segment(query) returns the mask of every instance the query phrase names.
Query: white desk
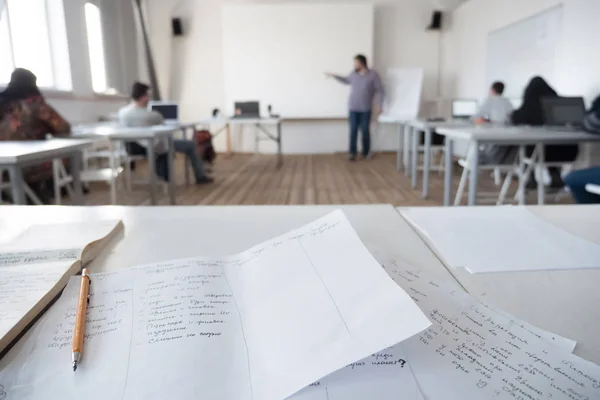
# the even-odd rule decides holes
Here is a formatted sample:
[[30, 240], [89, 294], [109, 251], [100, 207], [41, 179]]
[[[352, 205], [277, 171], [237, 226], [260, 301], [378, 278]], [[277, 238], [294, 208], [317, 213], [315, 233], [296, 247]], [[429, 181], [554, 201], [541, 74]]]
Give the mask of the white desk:
[[[220, 117], [216, 118], [210, 118], [196, 122], [194, 125], [202, 125], [206, 126], [217, 125], [221, 125], [224, 127], [215, 132], [214, 137], [226, 129], [228, 130], [227, 145], [229, 152], [231, 149], [230, 136], [229, 128], [232, 126], [242, 126], [249, 125], [254, 126], [264, 134], [269, 140], [274, 141], [277, 145], [277, 162], [276, 167], [279, 168], [283, 165], [282, 140], [282, 118], [237, 118]], [[258, 147], [258, 142], [259, 138], [257, 134], [255, 137], [256, 145], [256, 150]], [[268, 129], [268, 127], [275, 128], [275, 134]]]
[[79, 205], [83, 204], [83, 200], [80, 176], [82, 161], [81, 151], [93, 143], [88, 140], [52, 139], [53, 140], [31, 141], [12, 141], [0, 142], [0, 170], [4, 168], [8, 169], [10, 178], [13, 201], [16, 204], [27, 204], [24, 189], [24, 180], [22, 172], [22, 167], [38, 164], [45, 161], [50, 161], [54, 159], [68, 157], [71, 161], [71, 165], [74, 189], [73, 200], [73, 204]]
[[[577, 346], [574, 353], [600, 365], [600, 269], [574, 270], [559, 270], [471, 274], [462, 268], [448, 269], [467, 291], [482, 301], [508, 312], [536, 326], [577, 341]], [[600, 205], [579, 206], [568, 205], [564, 206], [531, 206], [527, 209], [549, 222], [582, 238], [600, 243]], [[482, 226], [482, 235], [488, 229], [494, 229], [493, 225]], [[434, 252], [436, 245], [424, 237]], [[490, 257], [502, 257], [502, 254], [491, 254]], [[490, 213], [494, 212], [495, 207], [487, 207]], [[531, 249], [533, 253], [545, 249]]]
[[149, 189], [152, 205], [156, 205], [157, 201], [157, 178], [155, 172], [155, 167], [156, 157], [154, 145], [157, 140], [166, 140], [168, 144], [168, 166], [170, 177], [168, 184], [168, 191], [171, 204], [175, 205], [174, 166], [174, 157], [173, 134], [183, 128], [178, 125], [162, 125], [147, 127], [123, 127], [113, 123], [106, 124], [92, 124], [80, 125], [73, 127], [72, 132], [74, 137], [99, 138], [104, 138], [114, 142], [146, 141], [146, 144], [149, 174]]
[[[405, 134], [410, 135], [409, 143], [411, 143], [412, 159], [411, 169], [412, 187], [416, 189], [418, 177], [417, 171], [418, 153], [418, 148], [421, 136], [420, 131], [425, 132], [424, 145], [423, 176], [423, 198], [426, 199], [429, 194], [429, 185], [431, 145], [433, 131], [442, 128], [463, 128], [475, 126], [469, 121], [462, 120], [440, 121], [430, 121], [419, 119], [408, 122]], [[452, 153], [446, 152], [445, 160], [452, 159]]]
[[[544, 145], [555, 144], [575, 144], [600, 141], [600, 135], [595, 135], [584, 132], [551, 130], [540, 127], [492, 126], [478, 126], [470, 125], [462, 127], [439, 127], [436, 132], [445, 136], [446, 154], [452, 154], [454, 140], [469, 140], [470, 146], [469, 163], [470, 167], [469, 176], [469, 188], [468, 205], [475, 205], [478, 181], [479, 157], [479, 148], [480, 144], [515, 145], [519, 146], [519, 154], [520, 170], [524, 169], [523, 163], [525, 156], [524, 145], [537, 145], [537, 163], [540, 167], [544, 168]], [[445, 170], [444, 197], [444, 206], [450, 205], [450, 198], [452, 191], [452, 169], [453, 165], [451, 157], [446, 157]], [[538, 204], [543, 204], [544, 190], [543, 182], [538, 179]], [[524, 194], [524, 182], [521, 178], [519, 193]]]

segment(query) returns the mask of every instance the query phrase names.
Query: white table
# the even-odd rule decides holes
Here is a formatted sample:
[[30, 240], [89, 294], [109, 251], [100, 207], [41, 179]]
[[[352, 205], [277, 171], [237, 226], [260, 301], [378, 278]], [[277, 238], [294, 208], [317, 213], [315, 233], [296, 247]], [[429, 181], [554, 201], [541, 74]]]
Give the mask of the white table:
[[[448, 269], [465, 289], [480, 300], [510, 313], [538, 327], [577, 341], [577, 346], [574, 353], [600, 365], [600, 269], [574, 270], [559, 270], [471, 274], [463, 268]], [[563, 205], [559, 206], [529, 206], [527, 209], [545, 220], [565, 230], [578, 236], [600, 244], [600, 205]], [[435, 253], [435, 245], [424, 236], [425, 240]], [[482, 231], [495, 229], [493, 225], [482, 226]], [[502, 257], [502, 254], [490, 254], [490, 257]], [[492, 214], [496, 207], [487, 207]], [[531, 249], [533, 253], [545, 249]], [[400, 212], [405, 208], [398, 208]]]
[[72, 200], [74, 204], [79, 205], [83, 204], [83, 199], [80, 175], [82, 162], [82, 158], [81, 151], [93, 143], [88, 140], [52, 139], [51, 140], [33, 141], [10, 141], [0, 142], [0, 170], [4, 169], [8, 169], [10, 178], [13, 200], [14, 204], [27, 204], [24, 189], [24, 180], [21, 168], [60, 158], [70, 158], [72, 173], [74, 191]]
[[[417, 187], [418, 173], [417, 175], [418, 149], [421, 137], [421, 131], [425, 133], [424, 142], [423, 178], [423, 185], [422, 194], [424, 199], [427, 199], [429, 192], [429, 179], [431, 162], [430, 158], [431, 152], [431, 143], [434, 130], [442, 128], [461, 128], [474, 126], [470, 121], [466, 120], [434, 121], [429, 121], [420, 119], [410, 121], [406, 126], [405, 134], [411, 138], [408, 141], [412, 146], [411, 150], [412, 154], [411, 172], [412, 184], [413, 189]], [[452, 153], [446, 152], [445, 160], [452, 159]]]
[[178, 131], [184, 129], [178, 125], [160, 125], [148, 127], [123, 127], [113, 123], [106, 124], [90, 124], [80, 125], [73, 127], [72, 132], [74, 137], [98, 138], [104, 138], [114, 142], [124, 142], [145, 141], [146, 143], [149, 174], [149, 189], [152, 205], [157, 205], [157, 178], [155, 172], [156, 155], [154, 145], [157, 140], [165, 140], [168, 144], [168, 168], [170, 177], [168, 183], [168, 191], [171, 204], [175, 205], [174, 166], [174, 154], [173, 135]]
[[[228, 129], [232, 126], [242, 126], [249, 125], [254, 126], [264, 134], [269, 140], [274, 141], [277, 145], [277, 162], [276, 167], [279, 168], [283, 165], [282, 140], [282, 119], [273, 117], [263, 118], [239, 118], [218, 117], [202, 120], [194, 123], [195, 127], [197, 125], [209, 126], [214, 125], [222, 125], [223, 127], [213, 134], [215, 136], [222, 132], [223, 130]], [[255, 137], [256, 143], [256, 150], [258, 147], [258, 142], [259, 138], [257, 134]], [[231, 148], [230, 139], [228, 135], [228, 152]], [[275, 133], [271, 132], [268, 127], [275, 128]]]
[[[454, 140], [466, 140], [470, 142], [469, 165], [469, 186], [468, 205], [475, 205], [478, 181], [479, 157], [479, 146], [483, 144], [508, 145], [514, 145], [519, 146], [519, 170], [524, 171], [525, 145], [537, 145], [537, 164], [540, 168], [544, 168], [544, 145], [557, 144], [578, 144], [588, 142], [600, 142], [600, 136], [578, 131], [562, 131], [540, 127], [514, 126], [475, 126], [471, 125], [463, 127], [439, 127], [436, 132], [445, 136], [446, 154], [452, 154]], [[444, 189], [444, 205], [449, 207], [452, 190], [452, 157], [446, 157]], [[544, 188], [542, 180], [538, 180], [538, 204], [544, 204]], [[524, 203], [524, 180], [520, 178], [519, 183], [520, 202]]]

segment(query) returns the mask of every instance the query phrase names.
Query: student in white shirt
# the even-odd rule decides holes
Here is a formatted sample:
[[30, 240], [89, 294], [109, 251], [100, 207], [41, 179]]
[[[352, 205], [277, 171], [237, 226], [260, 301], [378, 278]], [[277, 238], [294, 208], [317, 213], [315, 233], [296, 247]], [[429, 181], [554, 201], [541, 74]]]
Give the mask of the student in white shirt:
[[[161, 114], [148, 109], [148, 104], [150, 100], [150, 86], [139, 82], [135, 82], [132, 88], [132, 102], [128, 105], [120, 109], [118, 113], [120, 125], [131, 127], [140, 127], [158, 125], [163, 124], [164, 120]], [[194, 171], [197, 184], [204, 184], [213, 182], [213, 179], [205, 175], [202, 161], [196, 151], [196, 143], [190, 140], [180, 140], [176, 139], [174, 141], [174, 148], [176, 152], [185, 154], [191, 165]], [[155, 144], [155, 152], [157, 153], [156, 168], [156, 172], [158, 176], [168, 181], [169, 175], [166, 153], [167, 149], [165, 142], [160, 141]], [[145, 153], [146, 142], [142, 141], [138, 143], [130, 143], [130, 148], [135, 154]]]
[[[501, 82], [495, 82], [491, 85], [489, 96], [482, 104], [477, 112], [473, 117], [474, 124], [483, 124], [487, 123], [496, 124], [509, 124], [513, 110], [513, 107], [509, 100], [502, 96], [506, 85]], [[517, 151], [515, 146], [484, 145], [481, 151], [481, 162], [488, 164], [503, 164], [513, 162]]]
[[504, 83], [500, 82], [494, 82], [491, 87], [488, 98], [483, 103], [477, 112], [473, 117], [474, 123], [482, 123], [505, 124], [510, 123], [510, 117], [513, 111], [513, 107], [509, 100], [502, 96], [505, 89]]

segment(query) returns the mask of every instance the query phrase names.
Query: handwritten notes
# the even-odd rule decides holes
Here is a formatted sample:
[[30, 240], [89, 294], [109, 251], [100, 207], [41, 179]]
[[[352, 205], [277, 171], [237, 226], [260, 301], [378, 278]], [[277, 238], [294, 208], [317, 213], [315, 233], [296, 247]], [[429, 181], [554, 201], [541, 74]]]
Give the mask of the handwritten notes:
[[46, 225], [34, 225], [17, 235], [9, 242], [0, 244], [0, 351], [4, 350], [11, 342], [65, 286], [69, 277], [80, 270], [81, 263], [93, 259], [109, 236], [123, 226], [119, 221], [90, 221], [86, 223]]
[[[401, 357], [383, 350], [425, 329], [430, 323], [406, 293], [397, 286], [368, 252], [341, 212], [336, 212], [305, 227], [262, 244], [237, 255], [215, 259], [192, 259], [161, 263], [112, 274], [93, 275], [84, 356], [75, 380], [69, 367], [70, 349], [66, 342], [72, 325], [78, 280], [73, 278], [63, 296], [45, 317], [13, 362], [0, 372], [0, 382], [9, 399], [45, 399], [79, 397], [90, 399], [189, 399], [202, 397], [214, 399], [281, 399], [352, 363], [363, 370], [402, 368]], [[359, 365], [365, 357], [375, 357], [375, 364]]]
[[523, 324], [516, 324], [505, 316], [480, 303], [469, 295], [459, 290], [448, 293], [448, 287], [433, 280], [423, 272], [406, 269], [391, 262], [384, 262], [385, 269], [396, 282], [408, 292], [433, 322], [429, 329], [401, 344], [413, 372], [425, 397], [430, 400], [475, 398], [488, 399], [600, 399], [600, 367], [577, 357], [549, 342]]
[[52, 289], [69, 268], [70, 264], [65, 266], [64, 263], [49, 263], [45, 264], [28, 265], [28, 268], [22, 268], [10, 267], [0, 268], [0, 338], [7, 334], [40, 300], [45, 295]]
[[73, 261], [78, 259], [81, 251], [80, 249], [66, 249], [62, 250], [29, 251], [25, 252], [14, 252], [0, 253], [0, 268], [8, 266], [23, 265], [46, 263], [60, 261]]
[[411, 371], [410, 367], [399, 344], [351, 364], [312, 384], [289, 398], [289, 400], [362, 400], [366, 399], [389, 400], [420, 400], [424, 399]]

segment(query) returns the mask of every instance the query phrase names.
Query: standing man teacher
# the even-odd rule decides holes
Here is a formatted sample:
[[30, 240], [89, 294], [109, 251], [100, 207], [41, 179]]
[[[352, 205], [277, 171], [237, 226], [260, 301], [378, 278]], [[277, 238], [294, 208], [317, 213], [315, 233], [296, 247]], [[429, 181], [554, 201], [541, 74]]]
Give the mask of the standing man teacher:
[[327, 72], [326, 76], [334, 78], [341, 83], [346, 84], [351, 86], [351, 91], [349, 99], [349, 114], [350, 136], [349, 154], [348, 159], [355, 162], [357, 155], [357, 147], [358, 131], [360, 127], [362, 138], [362, 154], [366, 159], [370, 159], [370, 124], [373, 110], [376, 118], [381, 112], [383, 95], [383, 88], [378, 74], [373, 70], [369, 69], [367, 60], [364, 55], [357, 55], [354, 59], [354, 70], [350, 75], [346, 77]]

